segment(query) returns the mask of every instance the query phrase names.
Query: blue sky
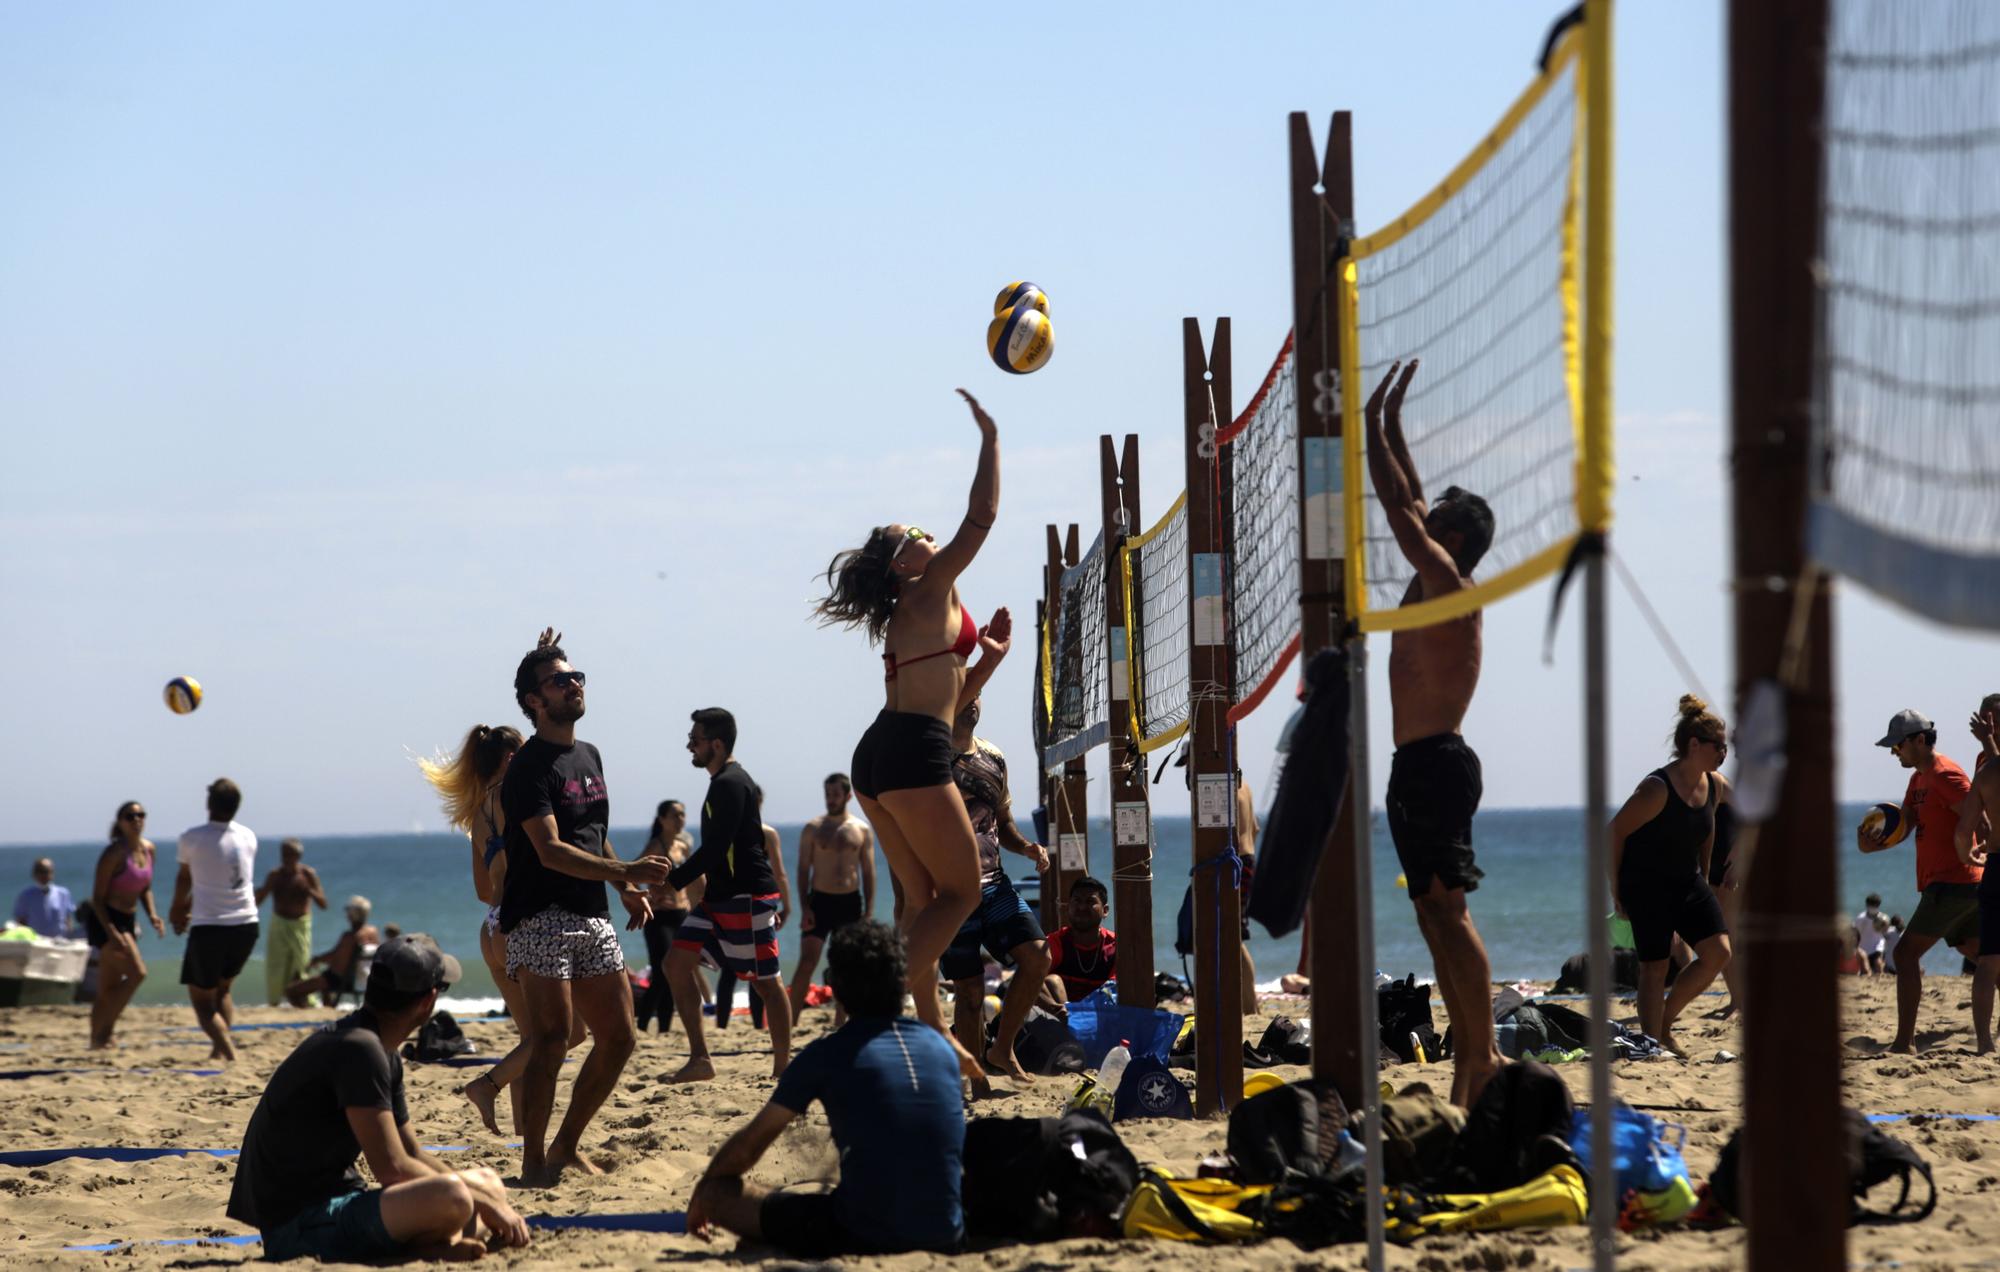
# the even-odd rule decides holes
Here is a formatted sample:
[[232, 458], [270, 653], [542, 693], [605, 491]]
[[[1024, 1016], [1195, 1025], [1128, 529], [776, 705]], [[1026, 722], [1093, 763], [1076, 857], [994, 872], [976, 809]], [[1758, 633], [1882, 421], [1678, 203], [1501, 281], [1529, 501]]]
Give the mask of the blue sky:
[[[1003, 522], [963, 584], [973, 607], [1032, 617], [1046, 522], [1097, 518], [1097, 434], [1139, 432], [1149, 521], [1180, 487], [1179, 319], [1233, 317], [1238, 385], [1253, 387], [1290, 324], [1285, 112], [1353, 109], [1361, 227], [1387, 221], [1449, 169], [1527, 80], [1555, 4], [1080, 6], [1033, 21], [979, 6], [177, 6], [15, 6], [0, 13], [0, 156], [12, 178], [0, 211], [0, 406], [11, 460], [0, 472], [0, 588], [18, 638], [1, 759], [9, 841], [89, 839], [127, 797], [149, 801], [161, 831], [199, 819], [201, 786], [221, 772], [245, 786], [244, 820], [270, 834], [437, 827], [440, 819], [408, 756], [455, 742], [471, 722], [515, 720], [510, 671], [541, 625], [555, 623], [592, 684], [584, 735], [602, 746], [621, 824], [700, 785], [680, 746], [692, 707], [731, 706], [775, 819], [805, 816], [879, 703], [879, 665], [859, 636], [816, 630], [807, 612], [826, 559], [880, 521], [949, 524], [963, 505], [976, 437], [951, 389], [980, 393], [1003, 430]], [[1626, 4], [1618, 28], [1618, 545], [1713, 692], [1729, 699], [1720, 9]], [[1900, 773], [1869, 745], [1893, 710], [1914, 704], [1946, 724], [1946, 750], [1969, 751], [1959, 722], [1991, 683], [1992, 646], [1908, 619], [1847, 588], [1839, 598], [1840, 790], [1853, 797], [1893, 797]], [[1577, 803], [1581, 789], [1576, 649], [1540, 662], [1541, 588], [1491, 612], [1486, 681], [1467, 724], [1494, 807]], [[1622, 596], [1614, 612], [1614, 779], [1622, 790], [1659, 761], [1681, 682]], [[1024, 276], [1048, 289], [1058, 324], [1056, 359], [1032, 378], [1003, 377], [980, 343], [993, 292]], [[989, 691], [988, 731], [1027, 769], [1025, 646]], [[1274, 700], [1244, 726], [1245, 769], [1257, 780], [1286, 706]], [[197, 676], [210, 696], [194, 717], [169, 716], [158, 691], [173, 674]]]

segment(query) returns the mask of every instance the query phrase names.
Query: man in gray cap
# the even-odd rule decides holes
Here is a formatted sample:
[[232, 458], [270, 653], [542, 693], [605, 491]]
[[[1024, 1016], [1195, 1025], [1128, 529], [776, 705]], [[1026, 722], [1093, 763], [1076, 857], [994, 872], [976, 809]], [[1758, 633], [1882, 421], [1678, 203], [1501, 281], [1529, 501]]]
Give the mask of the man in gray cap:
[[1922, 956], [1941, 940], [1970, 958], [1978, 955], [1979, 916], [1978, 895], [1983, 868], [1961, 857], [1955, 843], [1959, 810], [1972, 786], [1963, 768], [1936, 750], [1936, 724], [1911, 708], [1896, 713], [1878, 745], [1890, 749], [1903, 767], [1913, 770], [1894, 831], [1865, 825], [1857, 831], [1857, 846], [1864, 854], [1886, 850], [1913, 834], [1920, 901], [1896, 947], [1898, 1024], [1892, 1052], [1913, 1052], [1917, 1011], [1922, 989]]
[[[275, 1262], [308, 1255], [329, 1262], [388, 1262], [416, 1258], [475, 1258], [492, 1248], [528, 1244], [527, 1224], [508, 1203], [499, 1176], [489, 1168], [453, 1171], [423, 1151], [409, 1127], [399, 1047], [433, 1014], [440, 990], [460, 979], [460, 965], [424, 934], [409, 934], [384, 943], [377, 949], [361, 1009], [305, 1038], [275, 1071], [248, 1124], [227, 1209], [227, 1216], [261, 1231], [265, 1258]], [[380, 1187], [367, 1189], [354, 1164], [364, 1154]]]

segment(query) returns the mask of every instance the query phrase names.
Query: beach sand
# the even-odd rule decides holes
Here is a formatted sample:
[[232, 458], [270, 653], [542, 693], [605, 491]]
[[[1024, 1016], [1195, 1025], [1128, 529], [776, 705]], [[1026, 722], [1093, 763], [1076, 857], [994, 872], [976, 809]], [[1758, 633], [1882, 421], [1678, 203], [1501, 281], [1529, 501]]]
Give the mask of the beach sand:
[[[219, 1077], [167, 1071], [206, 1068], [206, 1048], [185, 1008], [133, 1008], [121, 1025], [122, 1046], [108, 1062], [85, 1051], [81, 1008], [0, 1011], [0, 1069], [79, 1069], [0, 1082], [0, 1149], [13, 1150], [81, 1146], [236, 1148], [268, 1074], [302, 1037], [297, 1029], [240, 1030], [238, 1063]], [[0, 1260], [10, 1265], [86, 1266], [103, 1257], [122, 1267], [212, 1266], [255, 1259], [258, 1246], [161, 1246], [148, 1241], [242, 1233], [223, 1213], [235, 1161], [188, 1155], [131, 1163], [73, 1160], [32, 1168], [0, 1167]], [[674, 1088], [661, 1081], [686, 1055], [680, 1035], [647, 1034], [585, 1145], [611, 1170], [605, 1177], [514, 1193], [524, 1215], [612, 1215], [683, 1210], [691, 1187], [719, 1143], [763, 1102], [770, 1088], [764, 1038], [741, 1021], [714, 1040], [720, 1078], [711, 1084]], [[1893, 1024], [1894, 986], [1888, 979], [1845, 982], [1847, 1100], [1865, 1113], [2000, 1113], [2000, 1061], [1971, 1054], [1967, 978], [1928, 979], [1921, 1021], [1929, 1049], [1913, 1058], [1879, 1054]], [[1937, 1213], [1921, 1224], [1856, 1229], [1849, 1242], [1853, 1263], [1899, 1261], [1904, 1268], [1991, 1265], [2000, 1255], [2000, 1123], [1916, 1120], [1887, 1127], [1932, 1162], [1941, 1196]], [[1714, 1053], [1740, 1050], [1735, 1025], [1697, 1018], [1722, 1000], [1703, 997], [1678, 1032], [1694, 1059], [1620, 1065], [1616, 1076], [1621, 1097], [1687, 1126], [1688, 1164], [1701, 1181], [1738, 1118], [1740, 1069]], [[920, 1253], [870, 1261], [901, 1270], [965, 1263], [1000, 1272], [1118, 1265], [1164, 1256], [1198, 1268], [1292, 1268], [1303, 1256], [1286, 1241], [1231, 1249], [1081, 1239], [1056, 1245], [983, 1248], [954, 1259]], [[1587, 1267], [1584, 1228], [1434, 1238], [1390, 1252], [1391, 1266], [1424, 1270]], [[450, 1158], [515, 1173], [519, 1155], [483, 1129], [455, 1087], [479, 1070], [410, 1064], [407, 1081], [413, 1126], [423, 1144], [470, 1146]], [[728, 1255], [736, 1240], [611, 1231], [538, 1232], [534, 1245], [488, 1262], [623, 1266]], [[1633, 1268], [1695, 1269], [1740, 1264], [1744, 1236], [1740, 1229], [1713, 1233], [1671, 1231], [1620, 1238], [1621, 1264]], [[1119, 1130], [1140, 1159], [1184, 1174], [1225, 1141], [1221, 1122], [1121, 1122]], [[775, 1145], [754, 1177], [772, 1184], [828, 1178], [836, 1160], [817, 1106]], [[1058, 1111], [1075, 1082], [1045, 1079], [975, 1106], [975, 1116], [1044, 1115]], [[478, 1020], [466, 1032], [497, 1056], [512, 1044], [511, 1024]], [[1408, 1065], [1384, 1072], [1390, 1081], [1449, 1085], [1444, 1067]], [[116, 1240], [142, 1243], [114, 1255], [62, 1254], [66, 1246]], [[244, 1011], [238, 1023], [300, 1020], [308, 1013], [257, 1008]], [[1314, 1261], [1356, 1267], [1361, 1246], [1323, 1251]], [[1271, 1002], [1245, 1032], [1254, 1040], [1272, 1012], [1298, 1012], [1300, 1003]], [[829, 1015], [815, 1009], [800, 1026], [806, 1042], [828, 1029]], [[1587, 1069], [1562, 1066], [1579, 1098], [1587, 1094]], [[577, 1069], [567, 1065], [557, 1112]], [[764, 1266], [797, 1265], [764, 1251]]]

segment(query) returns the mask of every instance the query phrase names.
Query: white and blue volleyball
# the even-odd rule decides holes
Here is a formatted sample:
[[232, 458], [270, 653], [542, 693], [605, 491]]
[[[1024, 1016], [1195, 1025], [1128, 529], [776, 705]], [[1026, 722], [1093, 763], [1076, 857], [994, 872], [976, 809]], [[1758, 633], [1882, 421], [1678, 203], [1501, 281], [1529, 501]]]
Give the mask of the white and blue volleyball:
[[1016, 305], [1005, 309], [990, 322], [987, 337], [989, 354], [1000, 369], [1013, 374], [1029, 374], [1046, 365], [1053, 353], [1053, 330], [1051, 320], [1045, 312], [1032, 306]]
[[195, 679], [185, 676], [179, 676], [169, 680], [164, 689], [164, 699], [170, 710], [176, 714], [183, 715], [191, 713], [199, 707], [203, 696], [201, 686]]
[[1907, 836], [1909, 828], [1903, 822], [1901, 806], [1891, 803], [1876, 803], [1864, 815], [1861, 822], [1862, 832], [1879, 837], [1884, 845], [1900, 843]]
[[1003, 287], [996, 298], [993, 311], [996, 316], [1002, 314], [1008, 309], [1026, 306], [1036, 309], [1045, 314], [1049, 312], [1048, 300], [1044, 292], [1034, 283], [1018, 280]]

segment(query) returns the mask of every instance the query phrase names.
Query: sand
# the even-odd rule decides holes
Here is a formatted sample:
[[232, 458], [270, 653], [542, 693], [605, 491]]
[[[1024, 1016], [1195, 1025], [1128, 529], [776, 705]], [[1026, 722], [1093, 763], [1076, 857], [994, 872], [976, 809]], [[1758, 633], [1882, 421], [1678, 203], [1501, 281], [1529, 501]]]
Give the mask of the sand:
[[[43, 1008], [0, 1011], [0, 1067], [82, 1069], [0, 1082], [0, 1149], [82, 1146], [235, 1148], [268, 1074], [302, 1036], [290, 1028], [238, 1032], [239, 1062], [218, 1077], [164, 1071], [209, 1067], [185, 1008], [134, 1008], [124, 1018], [121, 1048], [107, 1061], [85, 1051], [81, 1009]], [[253, 1260], [258, 1246], [162, 1246], [143, 1243], [243, 1232], [223, 1215], [235, 1161], [190, 1155], [135, 1163], [71, 1160], [36, 1168], [0, 1167], [0, 1259], [11, 1265], [75, 1266], [106, 1258], [120, 1267], [212, 1266]], [[764, 1038], [740, 1022], [715, 1040], [720, 1078], [701, 1087], [670, 1087], [661, 1080], [686, 1054], [680, 1035], [647, 1034], [587, 1143], [611, 1173], [545, 1190], [516, 1190], [515, 1204], [526, 1215], [622, 1214], [684, 1209], [690, 1189], [718, 1144], [762, 1103], [770, 1088]], [[1894, 986], [1886, 979], [1845, 983], [1848, 1101], [1866, 1113], [2000, 1113], [2000, 1061], [1971, 1054], [1967, 978], [1927, 980], [1921, 1025], [1927, 1049], [1914, 1058], [1885, 1056], [1874, 1041], [1892, 1033]], [[1933, 1163], [1940, 1209], [1925, 1223], [1855, 1230], [1849, 1245], [1854, 1263], [1899, 1261], [1904, 1268], [1987, 1265], [2000, 1258], [2000, 1122], [1913, 1121], [1889, 1127]], [[1693, 1018], [1721, 1001], [1704, 997], [1678, 1032], [1693, 1059], [1626, 1064], [1617, 1069], [1620, 1096], [1686, 1125], [1689, 1165], [1700, 1180], [1738, 1120], [1740, 1068], [1715, 1053], [1741, 1050], [1735, 1025]], [[900, 1270], [960, 1264], [1011, 1272], [1059, 1266], [1105, 1267], [1165, 1256], [1196, 1267], [1291, 1269], [1303, 1256], [1286, 1241], [1229, 1249], [1084, 1240], [977, 1250], [955, 1259], [919, 1254], [870, 1261]], [[1390, 1253], [1392, 1266], [1422, 1270], [1587, 1267], [1584, 1228], [1436, 1238]], [[470, 1146], [451, 1160], [489, 1165], [512, 1177], [519, 1157], [482, 1127], [455, 1087], [478, 1070], [411, 1064], [407, 1081], [413, 1124], [423, 1144]], [[538, 1232], [534, 1245], [487, 1260], [490, 1265], [540, 1263], [617, 1266], [726, 1255], [735, 1242], [636, 1232]], [[1620, 1238], [1623, 1266], [1688, 1269], [1739, 1265], [1744, 1244], [1740, 1230], [1706, 1233], [1679, 1230]], [[1221, 1150], [1225, 1129], [1220, 1122], [1121, 1122], [1120, 1131], [1141, 1160], [1190, 1174], [1201, 1155]], [[828, 1178], [836, 1166], [823, 1115], [816, 1107], [773, 1147], [755, 1177], [772, 1184]], [[1045, 1115], [1058, 1110], [1074, 1083], [1045, 1079], [975, 1106], [975, 1115]], [[507, 1022], [475, 1022], [467, 1030], [484, 1051], [503, 1052], [513, 1037]], [[1385, 1073], [1389, 1080], [1449, 1082], [1442, 1067], [1409, 1065]], [[62, 1254], [66, 1246], [113, 1240], [142, 1243], [113, 1255]], [[261, 1008], [244, 1011], [240, 1023], [332, 1016]], [[1358, 1266], [1360, 1247], [1337, 1247], [1314, 1261]], [[814, 1010], [800, 1026], [805, 1041], [828, 1029], [827, 1013]], [[1297, 1004], [1268, 1003], [1249, 1033], [1254, 1039], [1272, 1011], [1297, 1011]], [[1587, 1070], [1563, 1066], [1579, 1097], [1587, 1091]], [[761, 1267], [797, 1266], [762, 1251]], [[759, 1262], [760, 1251], [744, 1249], [741, 1262]]]

